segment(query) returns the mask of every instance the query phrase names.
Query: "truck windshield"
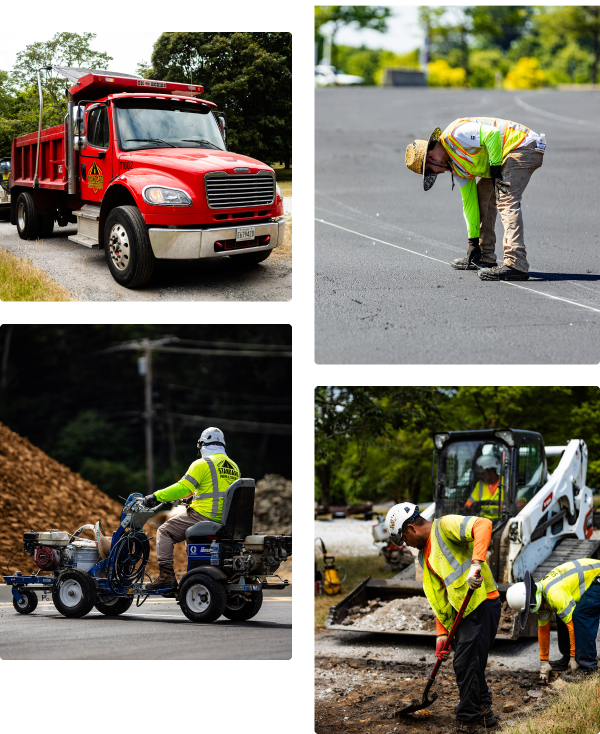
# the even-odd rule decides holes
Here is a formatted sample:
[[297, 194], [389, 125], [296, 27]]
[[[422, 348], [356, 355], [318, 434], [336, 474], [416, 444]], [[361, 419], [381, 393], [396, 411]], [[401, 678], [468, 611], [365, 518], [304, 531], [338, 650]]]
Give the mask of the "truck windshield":
[[211, 112], [199, 106], [172, 103], [167, 100], [156, 100], [146, 99], [140, 100], [129, 99], [120, 101], [115, 107], [120, 150], [129, 151], [153, 148], [182, 147], [189, 148], [204, 148], [225, 150], [223, 139], [215, 119]]
[[477, 515], [494, 521], [502, 518], [503, 502], [508, 502], [507, 480], [508, 474], [506, 467], [509, 456], [508, 449], [502, 444], [485, 441], [463, 441], [447, 444], [441, 452], [439, 460], [439, 478], [444, 484], [444, 495], [443, 514]]

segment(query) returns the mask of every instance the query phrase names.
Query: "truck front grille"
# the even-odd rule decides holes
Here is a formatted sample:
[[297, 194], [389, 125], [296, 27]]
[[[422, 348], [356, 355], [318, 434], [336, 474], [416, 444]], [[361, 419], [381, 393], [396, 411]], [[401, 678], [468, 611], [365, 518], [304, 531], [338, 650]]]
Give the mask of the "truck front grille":
[[257, 207], [268, 206], [274, 202], [275, 194], [275, 181], [273, 175], [226, 175], [213, 176], [207, 175], [205, 181], [207, 200], [209, 207], [213, 209], [222, 209], [248, 207]]

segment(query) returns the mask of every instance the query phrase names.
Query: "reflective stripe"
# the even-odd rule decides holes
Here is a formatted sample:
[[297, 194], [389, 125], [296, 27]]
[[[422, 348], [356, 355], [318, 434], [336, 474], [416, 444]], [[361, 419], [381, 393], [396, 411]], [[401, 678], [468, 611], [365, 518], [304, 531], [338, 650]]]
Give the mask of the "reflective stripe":
[[585, 591], [585, 583], [584, 568], [578, 560], [573, 561], [573, 562], [578, 573], [579, 587], [579, 594], [580, 600]]
[[196, 489], [199, 487], [199, 484], [191, 475], [187, 474], [182, 478], [190, 482]]
[[[219, 492], [218, 485], [218, 476], [216, 468], [211, 458], [209, 457], [203, 457], [208, 466], [210, 471], [213, 489], [212, 493], [200, 492], [194, 492], [194, 499], [202, 500], [209, 499], [213, 500], [211, 511], [211, 517], [216, 517], [218, 511], [219, 499], [223, 499], [229, 487]], [[198, 488], [199, 484], [187, 475], [185, 476]]]
[[539, 613], [538, 615], [538, 619], [545, 622], [549, 620], [551, 616], [552, 611], [546, 611], [548, 612]]
[[460, 529], [460, 536], [461, 540], [465, 541], [466, 539], [466, 530], [468, 523], [470, 519], [470, 516], [466, 516], [461, 522]]
[[[583, 569], [583, 572], [594, 569], [600, 569], [600, 562], [591, 563], [584, 566], [577, 561], [569, 561], [577, 567], [561, 572], [561, 574], [554, 578], [544, 587], [543, 591], [544, 597], [550, 588], [557, 583], [576, 573], [579, 573], [579, 578], [580, 590], [583, 588], [585, 592], [585, 580], [582, 581], [583, 575], [580, 573], [579, 568]], [[580, 593], [585, 593], [580, 591]]]
[[575, 607], [576, 603], [575, 599], [572, 598], [566, 608], [561, 612], [557, 615], [561, 618], [561, 620], [565, 618], [571, 611], [574, 607]]
[[471, 558], [469, 558], [461, 565], [455, 558], [443, 539], [439, 529], [439, 521], [437, 521], [435, 530], [437, 541], [442, 552], [454, 570], [453, 572], [443, 579], [444, 584], [446, 587], [450, 585], [464, 574], [471, 566]]

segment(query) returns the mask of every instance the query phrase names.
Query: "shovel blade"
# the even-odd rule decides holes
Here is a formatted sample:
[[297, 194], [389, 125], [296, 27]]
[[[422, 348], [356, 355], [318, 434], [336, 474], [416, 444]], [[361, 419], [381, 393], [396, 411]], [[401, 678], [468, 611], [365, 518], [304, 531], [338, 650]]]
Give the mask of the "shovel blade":
[[394, 717], [400, 717], [408, 715], [428, 707], [434, 703], [437, 698], [437, 693], [432, 693], [430, 699], [425, 694], [422, 699], [414, 698], [412, 699], [410, 704], [407, 704], [400, 708], [394, 711]]

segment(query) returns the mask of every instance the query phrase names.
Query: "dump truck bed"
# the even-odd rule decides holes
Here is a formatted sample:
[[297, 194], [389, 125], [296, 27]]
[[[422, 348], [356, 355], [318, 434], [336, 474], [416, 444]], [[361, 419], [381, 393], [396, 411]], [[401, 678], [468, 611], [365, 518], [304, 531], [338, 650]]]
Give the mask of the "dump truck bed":
[[[40, 155], [38, 170], [40, 188], [62, 191], [66, 191], [68, 186], [67, 174], [64, 151], [65, 135], [65, 128], [62, 124], [41, 131]], [[34, 132], [15, 138], [13, 142], [12, 155], [12, 185], [32, 187], [35, 173], [35, 168], [38, 133]]]

